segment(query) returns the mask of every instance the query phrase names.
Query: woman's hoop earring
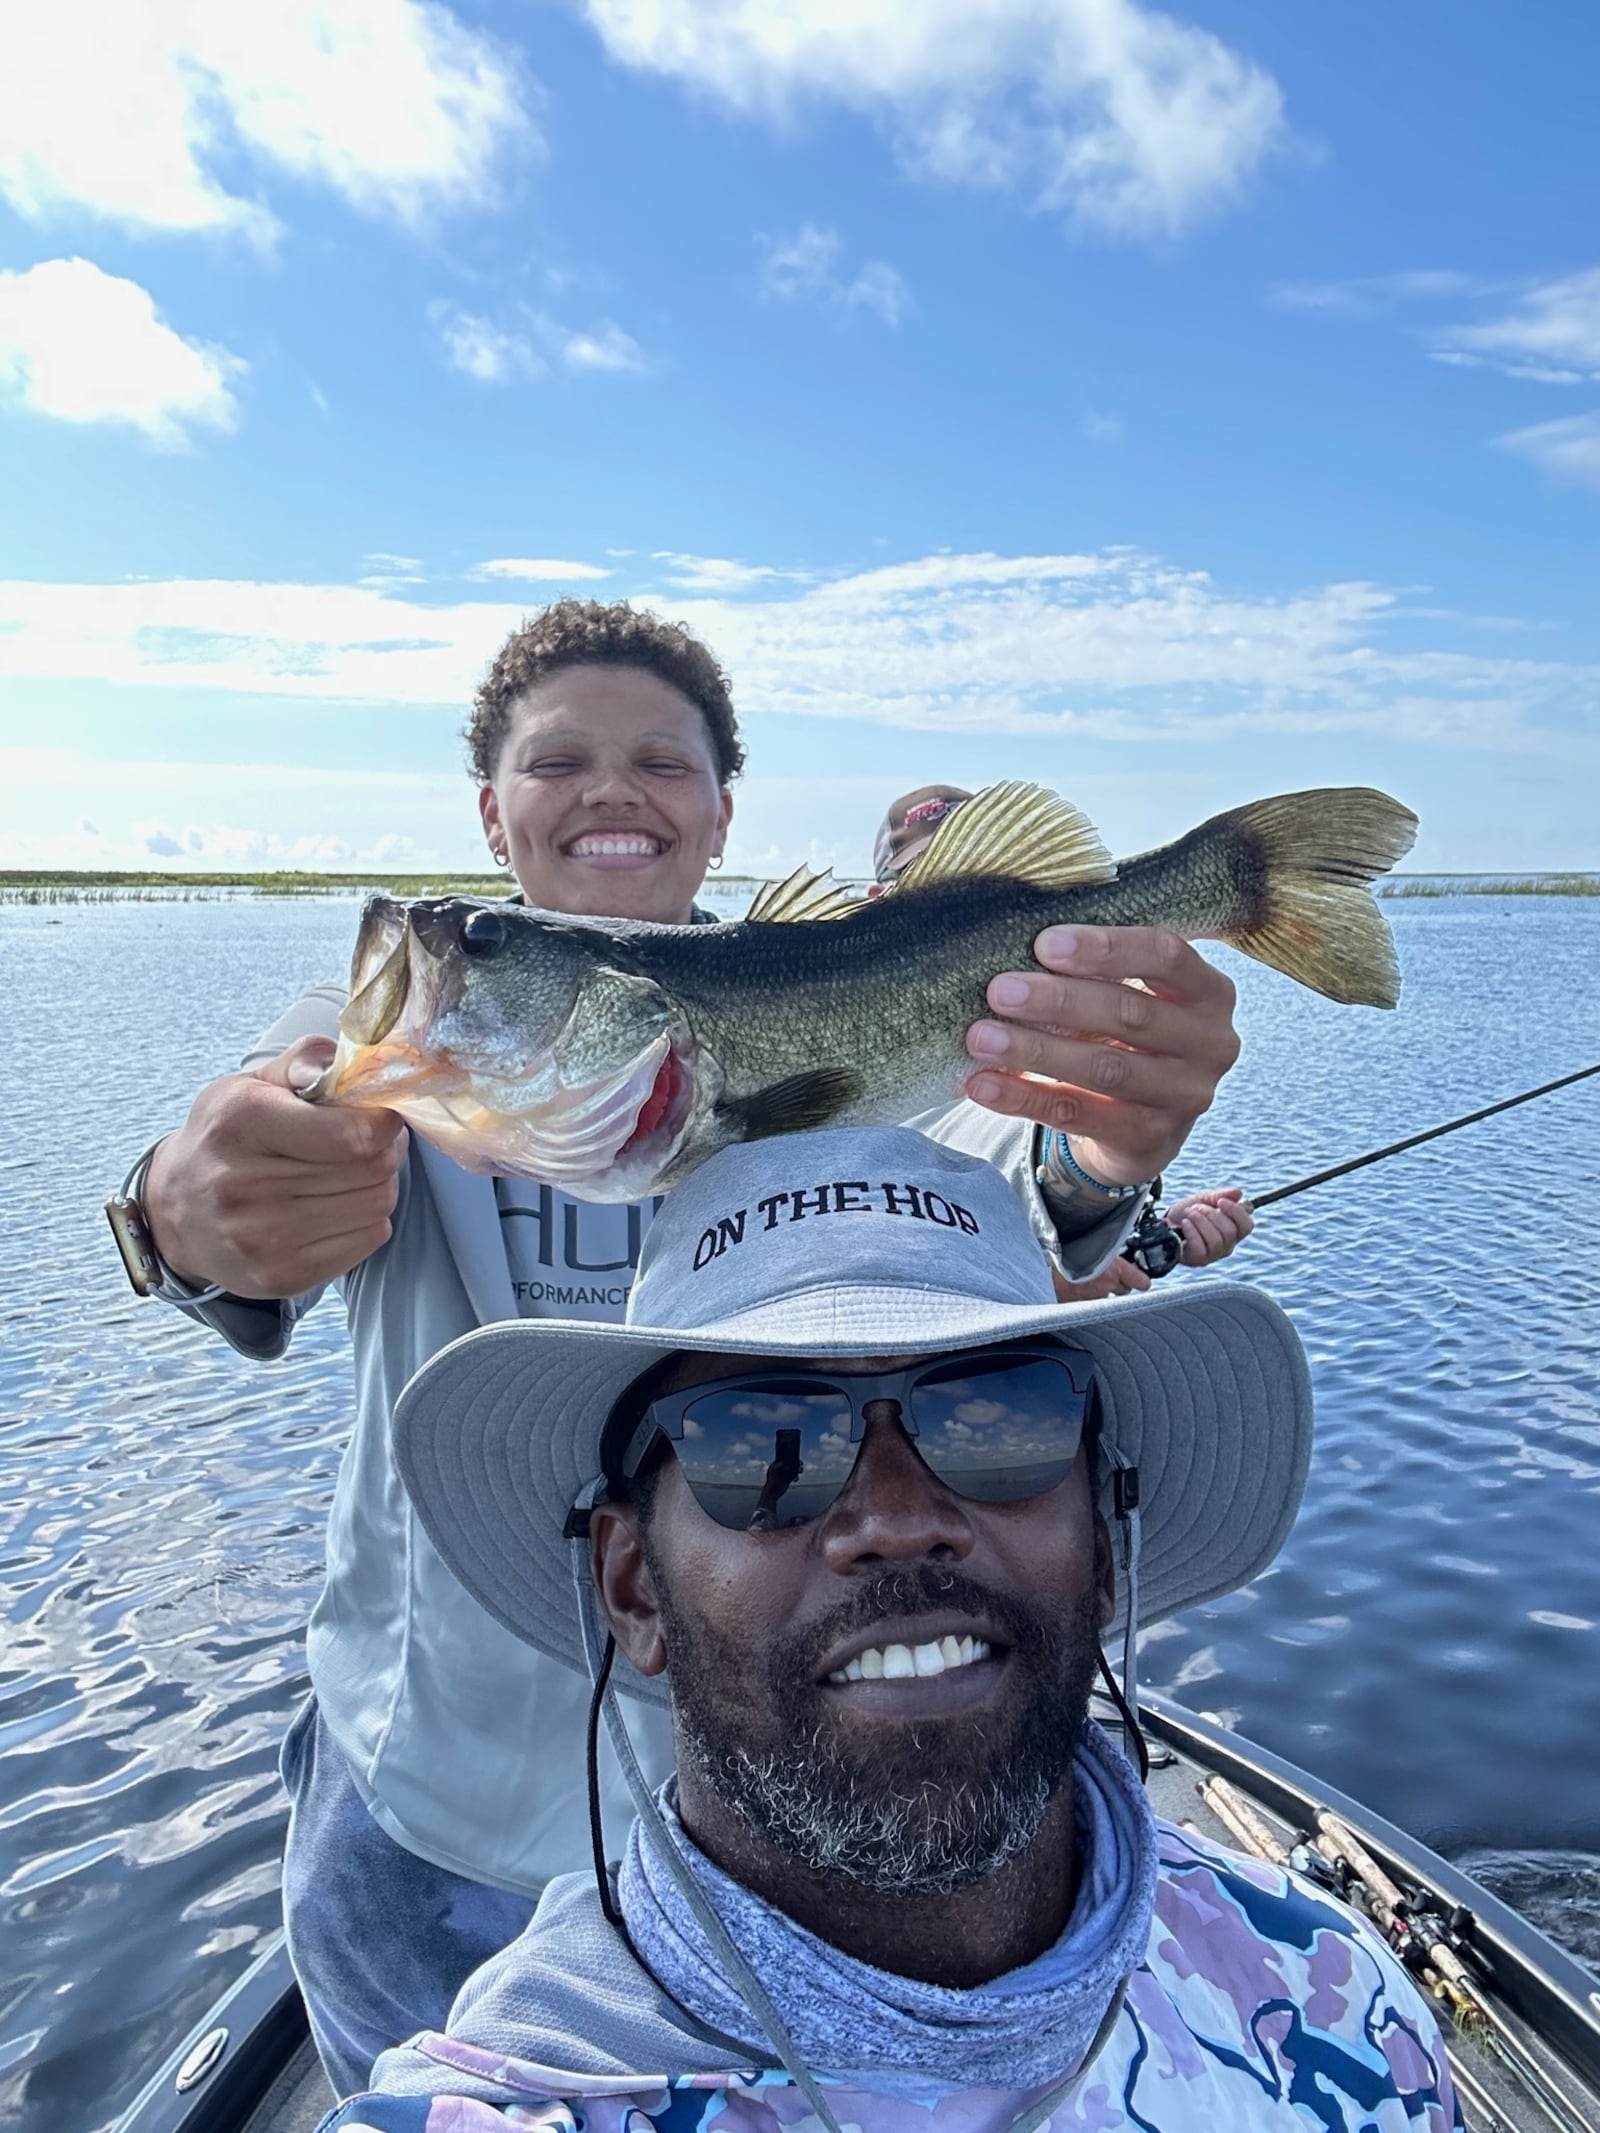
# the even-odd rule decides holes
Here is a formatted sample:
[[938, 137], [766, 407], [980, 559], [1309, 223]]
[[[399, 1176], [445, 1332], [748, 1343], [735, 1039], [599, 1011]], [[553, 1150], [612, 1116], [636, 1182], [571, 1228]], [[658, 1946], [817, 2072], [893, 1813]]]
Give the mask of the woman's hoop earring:
[[492, 857], [495, 865], [501, 867], [509, 866], [509, 855], [504, 849], [492, 848]]
[[720, 870], [723, 864], [723, 855], [719, 853], [709, 858], [707, 863], [708, 871]]

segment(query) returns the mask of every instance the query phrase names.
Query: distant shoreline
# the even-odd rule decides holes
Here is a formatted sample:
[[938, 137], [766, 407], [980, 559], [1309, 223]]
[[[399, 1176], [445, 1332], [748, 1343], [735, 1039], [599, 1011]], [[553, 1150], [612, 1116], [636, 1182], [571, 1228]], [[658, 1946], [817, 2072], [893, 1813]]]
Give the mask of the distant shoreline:
[[[402, 898], [454, 894], [494, 899], [509, 893], [504, 872], [425, 874], [340, 873], [307, 871], [207, 872], [0, 870], [0, 903], [55, 903], [124, 900], [185, 900], [230, 894], [300, 897], [351, 895], [380, 891]], [[764, 877], [721, 874], [705, 885], [704, 894], [712, 898], [757, 888]]]
[[[0, 869], [0, 904], [43, 904], [124, 900], [186, 900], [246, 894], [285, 897], [337, 896], [382, 891], [402, 898], [449, 894], [490, 898], [506, 894], [505, 874], [361, 874], [302, 871], [258, 872], [57, 871]], [[1464, 896], [1600, 897], [1600, 873], [1556, 872], [1545, 874], [1453, 874], [1395, 875], [1376, 885], [1381, 900], [1436, 899]], [[713, 899], [756, 889], [764, 876], [722, 874], [706, 884], [704, 894]]]
[[1577, 872], [1555, 872], [1547, 874], [1517, 875], [1471, 874], [1455, 875], [1393, 876], [1379, 884], [1376, 892], [1381, 900], [1467, 896], [1525, 896], [1588, 897], [1600, 896], [1600, 874]]

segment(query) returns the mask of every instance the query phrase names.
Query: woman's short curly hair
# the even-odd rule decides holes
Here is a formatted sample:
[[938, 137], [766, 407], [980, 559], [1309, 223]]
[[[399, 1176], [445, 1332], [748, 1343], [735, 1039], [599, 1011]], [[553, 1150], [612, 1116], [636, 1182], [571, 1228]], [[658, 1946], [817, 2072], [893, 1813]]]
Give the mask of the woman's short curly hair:
[[531, 687], [556, 671], [581, 666], [633, 667], [649, 672], [680, 692], [699, 708], [705, 721], [721, 784], [726, 785], [743, 767], [744, 753], [727, 678], [708, 648], [684, 627], [624, 602], [605, 603], [567, 598], [551, 604], [514, 631], [500, 650], [478, 690], [466, 737], [472, 770], [481, 784], [491, 783], [519, 699]]

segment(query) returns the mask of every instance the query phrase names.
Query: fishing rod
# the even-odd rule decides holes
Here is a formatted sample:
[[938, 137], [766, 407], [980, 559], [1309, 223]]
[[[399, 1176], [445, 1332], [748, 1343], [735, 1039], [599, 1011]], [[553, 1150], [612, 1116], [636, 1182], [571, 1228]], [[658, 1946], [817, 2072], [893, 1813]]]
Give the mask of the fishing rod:
[[1553, 1092], [1600, 1073], [1600, 1062], [1515, 1096], [1490, 1104], [1456, 1119], [1405, 1138], [1374, 1151], [1330, 1167], [1260, 1195], [1250, 1195], [1249, 1204], [1254, 1211], [1316, 1186]]
[[[1600, 1062], [1531, 1089], [1309, 1175], [1261, 1194], [1248, 1196], [1247, 1203], [1253, 1212], [1326, 1182], [1351, 1173], [1538, 1098], [1600, 1074]], [[1160, 1190], [1159, 1178], [1152, 1188], [1151, 1197], [1135, 1233], [1123, 1254], [1154, 1279], [1172, 1271], [1182, 1258], [1183, 1240], [1158, 1213], [1154, 1204]]]

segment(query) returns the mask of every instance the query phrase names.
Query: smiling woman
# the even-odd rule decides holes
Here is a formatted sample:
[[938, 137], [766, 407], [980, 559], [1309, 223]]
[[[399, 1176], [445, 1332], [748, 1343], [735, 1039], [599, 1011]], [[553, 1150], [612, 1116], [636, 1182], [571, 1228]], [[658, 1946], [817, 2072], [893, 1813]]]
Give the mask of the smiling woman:
[[[284, 1873], [285, 1922], [319, 2048], [337, 2088], [358, 2087], [376, 2050], [445, 2009], [472, 1965], [521, 1928], [539, 1884], [582, 1853], [582, 1786], [526, 1765], [527, 1742], [483, 1740], [485, 1711], [539, 1709], [545, 1742], [581, 1722], [580, 1704], [540, 1661], [495, 1654], [495, 1630], [431, 1555], [397, 1489], [388, 1446], [389, 1410], [398, 1387], [437, 1349], [481, 1322], [522, 1316], [620, 1320], [651, 1216], [651, 1204], [596, 1206], [568, 1197], [549, 1168], [532, 1184], [469, 1177], [368, 1109], [334, 1115], [298, 1099], [331, 1052], [346, 989], [317, 986], [263, 1036], [243, 1073], [212, 1084], [150, 1161], [142, 1194], [153, 1240], [172, 1275], [165, 1291], [253, 1358], [278, 1356], [326, 1282], [343, 1282], [356, 1356], [360, 1407], [330, 1520], [328, 1587], [307, 1641], [314, 1696], [285, 1744], [284, 1771], [294, 1808]], [[489, 670], [468, 732], [485, 836], [529, 903], [573, 915], [689, 923], [707, 866], [723, 848], [742, 749], [728, 686], [712, 654], [680, 628], [623, 605], [559, 601], [512, 635]], [[527, 1856], [492, 1858], [504, 1798], [532, 1784], [542, 1800], [543, 1833]], [[397, 1005], [374, 964], [352, 1013], [391, 1017]], [[473, 1745], [447, 1789], [435, 1777], [443, 1737]], [[380, 1986], [370, 1967], [382, 1948], [391, 1970]], [[650, 1760], [666, 1768], [664, 1732]], [[492, 905], [476, 921], [505, 923]]]
[[623, 605], [564, 600], [508, 639], [479, 691], [468, 737], [485, 833], [497, 862], [511, 867], [529, 904], [554, 911], [687, 923], [707, 867], [720, 860], [733, 807], [728, 784], [743, 766], [743, 754], [726, 680], [710, 652], [681, 629]]

